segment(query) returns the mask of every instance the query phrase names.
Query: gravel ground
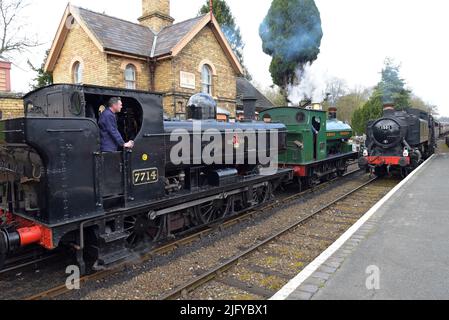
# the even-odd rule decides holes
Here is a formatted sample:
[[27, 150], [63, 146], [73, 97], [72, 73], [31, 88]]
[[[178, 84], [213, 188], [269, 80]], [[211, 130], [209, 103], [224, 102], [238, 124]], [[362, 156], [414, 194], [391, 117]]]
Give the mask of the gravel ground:
[[[304, 224], [273, 242], [244, 260], [213, 282], [196, 290], [190, 295], [184, 299], [224, 299], [235, 299], [234, 289], [235, 283], [231, 282], [231, 286], [225, 288], [220, 284], [219, 288], [213, 287], [219, 283], [221, 277], [229, 283], [229, 278], [236, 279], [240, 282], [236, 285], [243, 290], [247, 287], [248, 292], [253, 292], [252, 288], [262, 288], [274, 293], [280, 289], [292, 278], [326, 249], [367, 211], [373, 205], [392, 189], [398, 181], [386, 181], [377, 182], [349, 197], [328, 210], [310, 220]], [[350, 205], [359, 207], [356, 213], [351, 212], [343, 213], [340, 206], [345, 207]], [[295, 212], [295, 206], [281, 210], [288, 212]], [[364, 201], [359, 201], [359, 197], [363, 197]], [[268, 298], [270, 295], [258, 298]], [[265, 268], [261, 273], [260, 267]]]
[[[214, 233], [201, 240], [180, 248], [170, 253], [159, 256], [147, 263], [131, 266], [109, 278], [86, 284], [83, 290], [71, 293], [60, 298], [69, 299], [157, 299], [161, 294], [190, 279], [196, 274], [200, 274], [224, 260], [253, 245], [259, 240], [270, 234], [275, 227], [279, 228], [291, 221], [298, 218], [300, 212], [279, 215], [277, 211], [286, 204], [277, 203], [274, 210], [267, 211], [256, 218], [236, 225], [223, 231]], [[65, 259], [61, 261], [47, 262], [36, 267], [29, 267], [12, 273], [0, 275], [0, 299], [22, 299], [57, 286], [66, 281], [65, 267], [74, 261]], [[346, 191], [366, 177], [359, 178], [351, 182], [354, 177], [349, 177], [324, 188], [323, 194], [318, 197], [315, 193], [293, 203], [304, 205], [305, 210], [317, 209], [326, 198], [324, 194], [329, 194], [334, 188], [346, 186]], [[236, 290], [235, 296], [241, 297], [241, 292]], [[350, 170], [356, 169], [353, 165]]]
[[[289, 210], [282, 210], [281, 204], [273, 210], [266, 212], [254, 219], [237, 225], [221, 232], [214, 233], [188, 246], [180, 248], [169, 254], [163, 255], [143, 264], [133, 266], [106, 279], [100, 280], [95, 283], [88, 283], [80, 290], [61, 297], [61, 299], [128, 299], [139, 300], [156, 299], [164, 293], [169, 291], [225, 260], [239, 253], [242, 249], [251, 247], [259, 240], [270, 236], [275, 230], [279, 230], [311, 211], [320, 207], [330, 199], [344, 194], [362, 182], [368, 180], [368, 176], [360, 176], [356, 178], [346, 178], [324, 189], [318, 194], [311, 194], [300, 200], [288, 204]], [[301, 266], [292, 260], [285, 264], [295, 266], [288, 275], [295, 273]], [[284, 253], [285, 259], [290, 259], [290, 254]], [[234, 292], [232, 296], [239, 296], [241, 292]], [[332, 225], [326, 226], [324, 228], [332, 228]], [[326, 248], [323, 242], [322, 249]], [[273, 262], [279, 257], [274, 257]]]
[[73, 264], [73, 261], [69, 258], [63, 257], [62, 260], [56, 260], [56, 258], [49, 261], [44, 262], [15, 271], [10, 272], [0, 275], [0, 300], [24, 299], [25, 298], [43, 291], [48, 290], [65, 282], [66, 277], [65, 270], [68, 265]]

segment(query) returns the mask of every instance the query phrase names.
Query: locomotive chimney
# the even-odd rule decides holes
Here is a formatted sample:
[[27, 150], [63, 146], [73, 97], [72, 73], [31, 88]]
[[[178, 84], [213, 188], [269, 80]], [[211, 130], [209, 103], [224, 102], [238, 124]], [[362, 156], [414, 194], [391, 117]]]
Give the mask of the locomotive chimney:
[[386, 114], [390, 114], [395, 112], [395, 104], [392, 102], [385, 102], [383, 106], [383, 113]]
[[253, 96], [247, 96], [242, 98], [243, 105], [244, 111], [244, 120], [247, 121], [251, 121], [255, 120], [256, 116], [256, 106], [257, 98]]
[[329, 120], [337, 119], [337, 107], [331, 106], [333, 107], [329, 107], [328, 112], [328, 116]]

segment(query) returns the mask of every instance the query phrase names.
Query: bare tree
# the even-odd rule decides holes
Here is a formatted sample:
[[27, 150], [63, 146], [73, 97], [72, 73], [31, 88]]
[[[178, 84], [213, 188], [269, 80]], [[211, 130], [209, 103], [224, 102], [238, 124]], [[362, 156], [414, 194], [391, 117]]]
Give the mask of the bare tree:
[[345, 80], [335, 77], [333, 77], [327, 80], [326, 92], [328, 95], [328, 101], [330, 105], [335, 106], [340, 98], [344, 96], [347, 92], [347, 85], [345, 81]]
[[0, 55], [7, 55], [16, 52], [22, 52], [30, 48], [36, 47], [40, 45], [37, 40], [24, 33], [23, 31], [25, 24], [22, 20], [20, 15], [22, 11], [28, 4], [26, 0], [0, 0]]

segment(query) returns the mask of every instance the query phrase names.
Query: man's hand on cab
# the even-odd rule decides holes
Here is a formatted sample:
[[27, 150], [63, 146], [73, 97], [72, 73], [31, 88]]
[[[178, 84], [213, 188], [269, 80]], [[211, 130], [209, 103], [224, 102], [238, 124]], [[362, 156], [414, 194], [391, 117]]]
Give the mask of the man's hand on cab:
[[133, 142], [132, 140], [124, 144], [124, 148], [131, 149], [134, 147], [134, 140]]

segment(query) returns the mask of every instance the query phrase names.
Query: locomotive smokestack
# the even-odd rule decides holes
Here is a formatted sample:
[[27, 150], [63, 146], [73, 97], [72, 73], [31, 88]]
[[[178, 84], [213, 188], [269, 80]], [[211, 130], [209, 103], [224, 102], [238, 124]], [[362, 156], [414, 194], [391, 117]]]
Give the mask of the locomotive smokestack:
[[242, 98], [243, 105], [244, 111], [244, 120], [249, 121], [251, 121], [255, 120], [256, 112], [256, 104], [257, 98], [253, 96], [247, 96]]
[[328, 116], [329, 120], [336, 119], [337, 119], [337, 107], [333, 106], [331, 107], [329, 107], [328, 112]]
[[392, 102], [385, 102], [383, 106], [383, 110], [384, 114], [390, 113], [394, 113], [395, 109], [395, 104]]

